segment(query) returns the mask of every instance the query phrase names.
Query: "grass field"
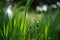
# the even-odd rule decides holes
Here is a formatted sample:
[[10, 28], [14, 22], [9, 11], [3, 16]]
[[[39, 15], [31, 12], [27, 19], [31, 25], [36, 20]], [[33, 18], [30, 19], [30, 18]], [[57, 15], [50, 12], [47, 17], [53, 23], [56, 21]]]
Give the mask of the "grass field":
[[[28, 13], [30, 1], [28, 1], [26, 5], [25, 7], [24, 5], [24, 11], [20, 11], [23, 9], [20, 7], [18, 7], [15, 5], [12, 10], [13, 11], [13, 15], [12, 18], [7, 15], [5, 15], [1, 14], [0, 16], [2, 19], [1, 18], [0, 29], [0, 40], [59, 40], [57, 39], [58, 37], [58, 33], [57, 35], [59, 28], [60, 30], [60, 12], [58, 7], [55, 12], [54, 14], [52, 11], [52, 9], [50, 9], [46, 12], [39, 13], [35, 11], [29, 12]], [[4, 13], [4, 12], [3, 11], [3, 13]], [[3, 15], [3, 16], [2, 17], [2, 15]]]

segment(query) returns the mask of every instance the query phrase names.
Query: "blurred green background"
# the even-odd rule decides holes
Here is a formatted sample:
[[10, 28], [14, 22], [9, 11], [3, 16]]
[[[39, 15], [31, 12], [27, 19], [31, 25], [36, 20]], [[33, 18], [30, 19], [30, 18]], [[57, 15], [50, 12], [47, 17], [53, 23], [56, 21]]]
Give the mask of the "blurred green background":
[[[59, 40], [60, 32], [60, 7], [59, 6], [56, 8], [51, 8], [49, 5], [47, 11], [39, 11], [39, 10], [35, 8], [35, 10], [31, 5], [31, 0], [22, 1], [20, 2], [16, 0], [9, 0], [11, 1], [7, 0], [1, 0], [0, 3], [0, 40]], [[40, 7], [39, 5], [38, 7]]]

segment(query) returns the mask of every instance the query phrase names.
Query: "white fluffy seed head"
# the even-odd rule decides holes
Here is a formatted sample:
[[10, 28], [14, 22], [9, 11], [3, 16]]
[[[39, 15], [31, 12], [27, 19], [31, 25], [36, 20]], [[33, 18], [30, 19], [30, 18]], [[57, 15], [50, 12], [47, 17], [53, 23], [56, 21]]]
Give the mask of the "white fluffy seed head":
[[43, 5], [42, 9], [44, 10], [42, 11], [47, 11], [48, 6], [47, 5]]
[[42, 7], [38, 6], [36, 8], [37, 11], [43, 11]]
[[46, 5], [42, 5], [44, 6], [37, 6], [36, 9], [38, 11], [42, 11], [40, 12], [44, 11], [47, 11], [48, 6]]
[[9, 5], [7, 9], [7, 11], [8, 17], [12, 18], [13, 14], [12, 9], [11, 11], [12, 5]]
[[59, 6], [60, 6], [60, 2], [55, 3]]

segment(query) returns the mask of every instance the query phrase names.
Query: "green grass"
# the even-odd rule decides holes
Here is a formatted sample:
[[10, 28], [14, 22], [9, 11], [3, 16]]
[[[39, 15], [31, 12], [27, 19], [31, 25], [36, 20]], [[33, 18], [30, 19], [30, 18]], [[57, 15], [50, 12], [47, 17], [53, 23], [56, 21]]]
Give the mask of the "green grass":
[[[56, 12], [54, 16], [52, 16], [52, 10], [50, 9], [47, 12], [44, 12], [44, 13], [40, 14], [37, 13], [37, 12], [32, 12], [32, 13], [30, 12], [30, 14], [29, 14], [28, 10], [29, 10], [29, 6], [30, 6], [30, 0], [27, 0], [26, 6], [24, 6], [24, 8], [22, 8], [21, 6], [20, 7], [16, 6], [16, 5], [13, 7], [13, 13], [14, 14], [12, 18], [8, 17], [8, 15], [6, 15], [6, 19], [4, 19], [2, 16], [3, 14], [0, 14], [1, 17], [3, 18], [3, 19], [0, 19], [3, 20], [0, 24], [1, 27], [0, 27], [0, 40], [57, 40], [57, 26], [60, 25], [60, 18], [59, 17], [60, 17], [60, 12], [59, 12], [59, 9], [56, 9]], [[24, 11], [21, 11], [22, 9], [24, 9]], [[41, 15], [39, 16], [39, 15]], [[41, 16], [41, 17], [40, 17]], [[3, 19], [4, 19], [4, 20]]]

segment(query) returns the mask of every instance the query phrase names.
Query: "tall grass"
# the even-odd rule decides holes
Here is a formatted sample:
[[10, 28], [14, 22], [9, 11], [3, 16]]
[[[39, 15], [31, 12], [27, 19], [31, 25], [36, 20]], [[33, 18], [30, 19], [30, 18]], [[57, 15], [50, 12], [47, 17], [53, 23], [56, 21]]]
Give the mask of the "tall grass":
[[[0, 24], [3, 23], [2, 26], [0, 25], [2, 28], [0, 28], [0, 35], [2, 35], [0, 36], [0, 40], [57, 40], [57, 37], [56, 36], [57, 36], [56, 30], [58, 30], [56, 29], [58, 25], [60, 25], [60, 18], [59, 17], [60, 17], [59, 9], [56, 9], [56, 12], [55, 15], [52, 15], [53, 14], [51, 10], [48, 10], [47, 12], [42, 13], [42, 17], [39, 20], [34, 19], [34, 22], [31, 21], [31, 19], [28, 20], [26, 19], [26, 15], [29, 9], [29, 6], [30, 6], [30, 2], [32, 2], [30, 0], [27, 0], [27, 2], [25, 6], [24, 11], [21, 11], [21, 7], [18, 8], [18, 6], [15, 5], [15, 6], [13, 7], [13, 10], [12, 10], [14, 15], [13, 16], [12, 18], [8, 17], [8, 15], [6, 15], [6, 19], [4, 19], [4, 20], [2, 19], [4, 21], [0, 23]], [[1, 15], [0, 15], [1, 16]], [[3, 18], [3, 17], [2, 18]]]

